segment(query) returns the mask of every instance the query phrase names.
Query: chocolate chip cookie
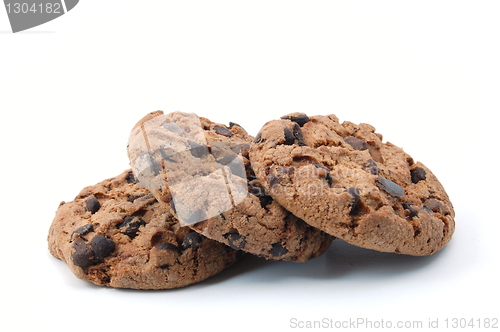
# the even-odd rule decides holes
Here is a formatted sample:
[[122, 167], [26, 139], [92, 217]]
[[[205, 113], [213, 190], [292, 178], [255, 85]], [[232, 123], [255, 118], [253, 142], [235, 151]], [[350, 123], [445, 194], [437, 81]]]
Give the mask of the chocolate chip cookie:
[[228, 126], [215, 123], [194, 114], [177, 112], [166, 114], [160, 111], [148, 114], [132, 130], [129, 141], [128, 152], [133, 171], [140, 184], [152, 191], [159, 201], [172, 208], [181, 223], [211, 239], [224, 243], [235, 249], [242, 250], [269, 259], [302, 262], [318, 256], [327, 250], [332, 241], [333, 237], [307, 224], [282, 207], [269, 196], [255, 176], [248, 159], [248, 152], [253, 138], [238, 124], [232, 123]]
[[340, 123], [335, 115], [309, 117], [302, 113], [293, 113], [265, 124], [251, 145], [250, 160], [257, 177], [264, 188], [278, 203], [311, 225], [355, 245], [375, 250], [420, 256], [429, 255], [443, 248], [451, 238], [455, 228], [453, 205], [443, 187], [434, 174], [420, 162], [416, 162], [400, 148], [388, 142], [384, 143], [381, 135], [375, 132], [375, 128], [368, 124]]
[[138, 186], [132, 173], [130, 169], [118, 176], [83, 189], [73, 202], [62, 202], [58, 209], [48, 235], [49, 250], [53, 256], [64, 261], [77, 277], [95, 284], [120, 288], [143, 289], [165, 289], [183, 287], [203, 280], [222, 271], [234, 263], [243, 254], [219, 242], [208, 239], [186, 227], [182, 227], [172, 213], [154, 198], [149, 191]]

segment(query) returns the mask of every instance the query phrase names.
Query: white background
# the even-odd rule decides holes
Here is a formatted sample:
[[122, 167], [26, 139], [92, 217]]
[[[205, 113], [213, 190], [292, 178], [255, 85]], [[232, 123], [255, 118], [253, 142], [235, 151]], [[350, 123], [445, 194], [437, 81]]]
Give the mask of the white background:
[[[0, 330], [5, 331], [172, 331], [194, 331], [214, 327], [221, 331], [296, 330], [290, 319], [347, 321], [362, 318], [374, 321], [422, 321], [425, 328], [435, 318], [443, 328], [446, 318], [500, 318], [498, 303], [499, 204], [496, 200], [499, 174], [497, 127], [500, 85], [500, 2], [494, 1], [101, 1], [82, 0], [71, 12], [49, 23], [12, 35], [5, 9], [0, 6], [0, 59], [1, 217]], [[171, 291], [138, 291], [107, 289], [76, 279], [62, 262], [51, 257], [47, 249], [46, 235], [60, 201], [70, 201], [82, 188], [118, 174], [128, 168], [126, 145], [130, 129], [144, 114], [155, 110], [195, 112], [219, 123], [237, 122], [255, 136], [265, 122], [296, 110], [310, 115], [335, 113], [341, 120], [371, 123], [387, 139], [430, 167], [443, 183], [455, 206], [457, 229], [447, 248], [430, 257], [411, 257], [359, 249], [338, 241], [321, 257], [304, 264], [273, 262], [249, 256], [223, 273], [197, 285]]]

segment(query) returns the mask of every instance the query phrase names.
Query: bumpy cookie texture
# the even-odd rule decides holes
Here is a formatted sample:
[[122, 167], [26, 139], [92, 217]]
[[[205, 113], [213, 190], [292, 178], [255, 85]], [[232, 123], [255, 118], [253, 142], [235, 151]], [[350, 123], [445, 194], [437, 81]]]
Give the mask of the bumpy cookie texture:
[[[229, 126], [215, 123], [201, 117], [195, 122], [192, 114], [176, 112], [164, 117], [162, 112], [154, 112], [142, 119], [133, 129], [130, 137], [128, 149], [132, 167], [141, 184], [152, 191], [159, 201], [172, 208], [181, 221], [204, 236], [222, 242], [235, 249], [242, 250], [268, 259], [301, 262], [317, 257], [326, 251], [332, 242], [333, 237], [307, 224], [282, 207], [269, 196], [255, 176], [248, 159], [248, 153], [252, 139], [240, 125], [231, 122]], [[159, 165], [156, 172], [151, 172], [152, 164]]]
[[400, 148], [388, 142], [382, 143], [382, 135], [375, 132], [375, 128], [367, 124], [340, 123], [335, 115], [309, 117], [302, 113], [293, 113], [265, 124], [253, 142], [250, 151], [250, 158], [253, 168], [264, 188], [281, 205], [310, 224], [352, 244], [381, 251], [413, 255], [429, 255], [444, 247], [451, 238], [455, 228], [453, 207], [444, 189], [434, 174], [420, 162], [416, 162]]
[[61, 203], [49, 231], [48, 241], [51, 254], [67, 263], [71, 270], [77, 277], [99, 285], [121, 288], [142, 289], [166, 289], [182, 287], [201, 281], [220, 272], [231, 265], [241, 256], [241, 252], [234, 250], [223, 244], [209, 239], [185, 227], [181, 227], [172, 213], [155, 199], [149, 191], [136, 185], [133, 173], [129, 170], [116, 177], [83, 189], [73, 202]]

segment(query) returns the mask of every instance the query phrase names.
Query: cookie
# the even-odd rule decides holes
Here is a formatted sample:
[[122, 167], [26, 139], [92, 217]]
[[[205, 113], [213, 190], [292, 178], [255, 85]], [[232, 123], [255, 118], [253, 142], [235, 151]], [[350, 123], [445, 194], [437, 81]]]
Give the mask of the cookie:
[[100, 285], [120, 288], [143, 289], [166, 289], [182, 287], [201, 281], [224, 270], [235, 262], [243, 254], [217, 241], [211, 240], [181, 225], [172, 213], [154, 198], [149, 191], [138, 186], [132, 173], [130, 169], [117, 177], [106, 180], [82, 190], [73, 202], [61, 202], [49, 231], [48, 239], [49, 249], [53, 256], [64, 261], [78, 278]]
[[208, 238], [219, 241], [235, 249], [242, 250], [268, 259], [301, 262], [317, 257], [326, 251], [332, 242], [333, 237], [307, 224], [282, 207], [267, 194], [253, 173], [248, 157], [248, 151], [253, 138], [239, 125], [232, 123], [228, 126], [218, 124], [192, 114], [176, 112], [167, 115], [162, 112], [153, 112], [142, 119], [132, 130], [129, 141], [128, 152], [133, 171], [140, 184], [153, 192], [157, 199], [174, 210], [182, 225], [186, 225]]
[[375, 128], [368, 124], [340, 123], [335, 115], [309, 117], [302, 113], [294, 113], [265, 124], [251, 145], [250, 158], [255, 173], [265, 189], [278, 203], [311, 225], [357, 246], [381, 251], [420, 256], [429, 255], [443, 248], [451, 238], [455, 228], [453, 205], [443, 187], [434, 174], [420, 162], [416, 162], [400, 148], [391, 143], [382, 141], [382, 135], [375, 132]]

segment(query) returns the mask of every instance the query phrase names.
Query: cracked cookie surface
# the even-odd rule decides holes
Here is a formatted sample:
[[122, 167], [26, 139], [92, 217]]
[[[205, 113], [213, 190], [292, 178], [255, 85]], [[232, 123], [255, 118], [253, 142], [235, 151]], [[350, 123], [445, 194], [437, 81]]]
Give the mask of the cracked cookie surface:
[[382, 135], [375, 132], [375, 128], [367, 124], [341, 123], [335, 115], [309, 117], [302, 113], [293, 113], [265, 124], [251, 145], [250, 158], [254, 171], [266, 191], [281, 205], [313, 226], [355, 245], [380, 251], [422, 256], [431, 254], [443, 248], [450, 240], [455, 228], [453, 205], [443, 187], [434, 174], [420, 162], [416, 162], [400, 148], [388, 142], [382, 142]]
[[138, 186], [132, 173], [129, 169], [116, 177], [105, 180], [95, 185], [84, 188], [72, 202], [61, 202], [49, 231], [48, 240], [49, 250], [53, 256], [64, 261], [78, 278], [100, 285], [119, 288], [144, 289], [166, 289], [182, 287], [201, 281], [220, 272], [233, 264], [243, 254], [217, 241], [211, 240], [181, 225], [172, 213], [155, 199], [149, 191]]
[[133, 128], [129, 141], [128, 152], [134, 173], [144, 187], [150, 189], [161, 202], [173, 209], [180, 220], [197, 232], [209, 238], [222, 242], [235, 249], [242, 250], [268, 259], [301, 262], [317, 257], [327, 250], [334, 237], [307, 224], [282, 207], [267, 194], [255, 176], [248, 159], [248, 151], [253, 138], [239, 125], [232, 123], [228, 126], [215, 123], [203, 117], [199, 118], [193, 114], [176, 112], [165, 115], [161, 112], [153, 112], [145, 117]]

